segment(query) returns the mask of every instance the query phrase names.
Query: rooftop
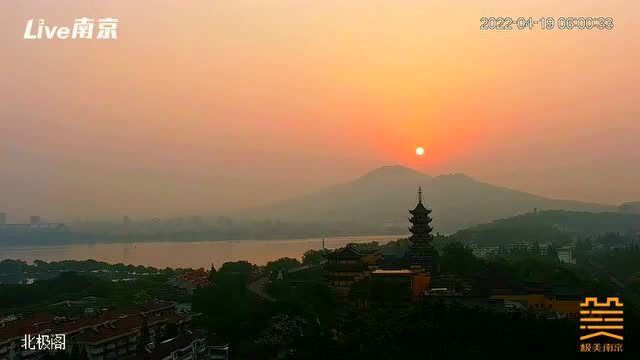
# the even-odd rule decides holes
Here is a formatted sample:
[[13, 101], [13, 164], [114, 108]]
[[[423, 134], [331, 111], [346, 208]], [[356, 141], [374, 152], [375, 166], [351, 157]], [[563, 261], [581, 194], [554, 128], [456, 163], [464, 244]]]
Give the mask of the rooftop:
[[203, 269], [197, 269], [177, 276], [177, 279], [188, 282], [196, 286], [201, 287], [199, 286], [205, 287], [211, 285], [209, 278], [209, 273]]
[[387, 275], [408, 275], [412, 274], [412, 271], [408, 269], [400, 269], [394, 270], [378, 269], [380, 270], [375, 270], [374, 269], [373, 274]]
[[137, 354], [133, 359], [143, 359], [148, 360], [163, 359], [175, 352], [189, 347], [196, 341], [201, 340], [208, 346], [220, 348], [228, 347], [228, 342], [220, 338], [213, 334], [207, 335], [205, 332], [196, 330], [178, 337], [166, 340], [161, 343], [151, 352], [145, 352]]
[[28, 318], [22, 319], [6, 324], [0, 328], [0, 343], [16, 338], [20, 338], [26, 334], [35, 334], [50, 331], [57, 333], [63, 333], [67, 334], [80, 332], [86, 329], [92, 329], [96, 328], [99, 331], [90, 330], [97, 334], [102, 331], [103, 335], [98, 336], [104, 339], [104, 331], [110, 331], [103, 326], [106, 324], [114, 324], [118, 321], [118, 329], [123, 329], [130, 320], [126, 322], [119, 322], [120, 320], [134, 318], [139, 318], [141, 323], [143, 315], [171, 308], [176, 305], [171, 302], [153, 302], [141, 305], [136, 305], [123, 309], [118, 309], [99, 312], [96, 316], [86, 317], [70, 320], [59, 320], [48, 314], [38, 313]]

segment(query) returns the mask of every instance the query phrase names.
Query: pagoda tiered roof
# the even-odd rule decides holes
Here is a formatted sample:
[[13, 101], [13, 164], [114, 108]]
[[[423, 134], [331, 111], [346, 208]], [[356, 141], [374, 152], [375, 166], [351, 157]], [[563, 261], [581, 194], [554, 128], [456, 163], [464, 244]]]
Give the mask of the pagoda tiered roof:
[[433, 229], [430, 225], [432, 220], [430, 217], [431, 210], [424, 206], [422, 199], [422, 190], [419, 186], [418, 191], [418, 202], [415, 208], [409, 211], [413, 216], [409, 219], [412, 225], [409, 229], [411, 233], [409, 248], [409, 258], [410, 264], [420, 266], [429, 271], [433, 269], [433, 257], [436, 253], [431, 244], [433, 237], [431, 233]]
[[409, 212], [413, 215], [423, 215], [421, 214], [429, 215], [432, 211], [424, 206], [422, 202], [419, 202], [413, 210], [409, 210]]

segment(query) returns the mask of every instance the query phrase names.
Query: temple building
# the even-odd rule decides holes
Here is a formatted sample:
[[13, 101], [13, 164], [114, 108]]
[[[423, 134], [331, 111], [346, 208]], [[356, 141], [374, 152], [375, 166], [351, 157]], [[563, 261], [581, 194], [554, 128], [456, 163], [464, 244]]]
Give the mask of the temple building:
[[357, 249], [349, 243], [346, 247], [334, 251], [325, 255], [326, 261], [325, 268], [327, 281], [337, 301], [342, 302], [346, 301], [351, 289], [353, 283], [363, 278], [368, 277], [380, 259], [380, 255], [376, 253], [367, 252]]
[[431, 210], [425, 207], [422, 200], [422, 190], [420, 186], [418, 189], [418, 203], [414, 209], [409, 211], [412, 216], [409, 220], [412, 225], [409, 229], [412, 235], [409, 239], [409, 251], [408, 255], [409, 265], [413, 268], [421, 268], [431, 274], [434, 270], [434, 266], [435, 250], [431, 243], [433, 239], [433, 235], [431, 233], [433, 229], [430, 225], [432, 220], [430, 216]]
[[412, 225], [409, 229], [411, 233], [408, 250], [402, 257], [383, 255], [381, 251], [365, 251], [351, 244], [325, 255], [325, 268], [327, 281], [338, 303], [352, 302], [359, 306], [382, 305], [417, 302], [424, 295], [430, 286], [432, 273], [435, 269], [434, 262], [437, 253], [431, 243], [433, 239], [430, 215], [431, 211], [425, 207], [422, 201], [422, 189], [418, 188], [418, 203], [414, 210], [409, 211], [412, 216], [409, 220]]

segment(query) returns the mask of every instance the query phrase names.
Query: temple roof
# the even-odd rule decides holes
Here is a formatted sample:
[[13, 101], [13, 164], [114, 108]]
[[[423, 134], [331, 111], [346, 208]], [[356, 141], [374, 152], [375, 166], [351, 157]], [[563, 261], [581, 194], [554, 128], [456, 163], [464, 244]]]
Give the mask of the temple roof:
[[424, 206], [422, 202], [419, 202], [414, 209], [409, 211], [412, 214], [426, 213], [430, 213], [431, 211]]
[[350, 244], [349, 244], [343, 248], [338, 249], [330, 253], [325, 255], [325, 258], [332, 258], [353, 259], [359, 259], [366, 255], [367, 253], [360, 251], [354, 247]]

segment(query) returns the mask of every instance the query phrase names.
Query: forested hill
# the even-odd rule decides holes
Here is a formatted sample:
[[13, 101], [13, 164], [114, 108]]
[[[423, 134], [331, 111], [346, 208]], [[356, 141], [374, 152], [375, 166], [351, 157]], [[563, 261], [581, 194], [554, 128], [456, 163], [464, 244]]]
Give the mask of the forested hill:
[[529, 213], [495, 221], [485, 224], [475, 226], [456, 232], [452, 237], [455, 241], [472, 242], [487, 246], [503, 245], [521, 241], [532, 242], [536, 241], [541, 243], [550, 242], [557, 242], [562, 243], [568, 241], [573, 234], [582, 237], [593, 237], [608, 233], [619, 233], [624, 236], [636, 236], [640, 231], [640, 215], [623, 213], [607, 212], [598, 213], [556, 210], [548, 210]]

